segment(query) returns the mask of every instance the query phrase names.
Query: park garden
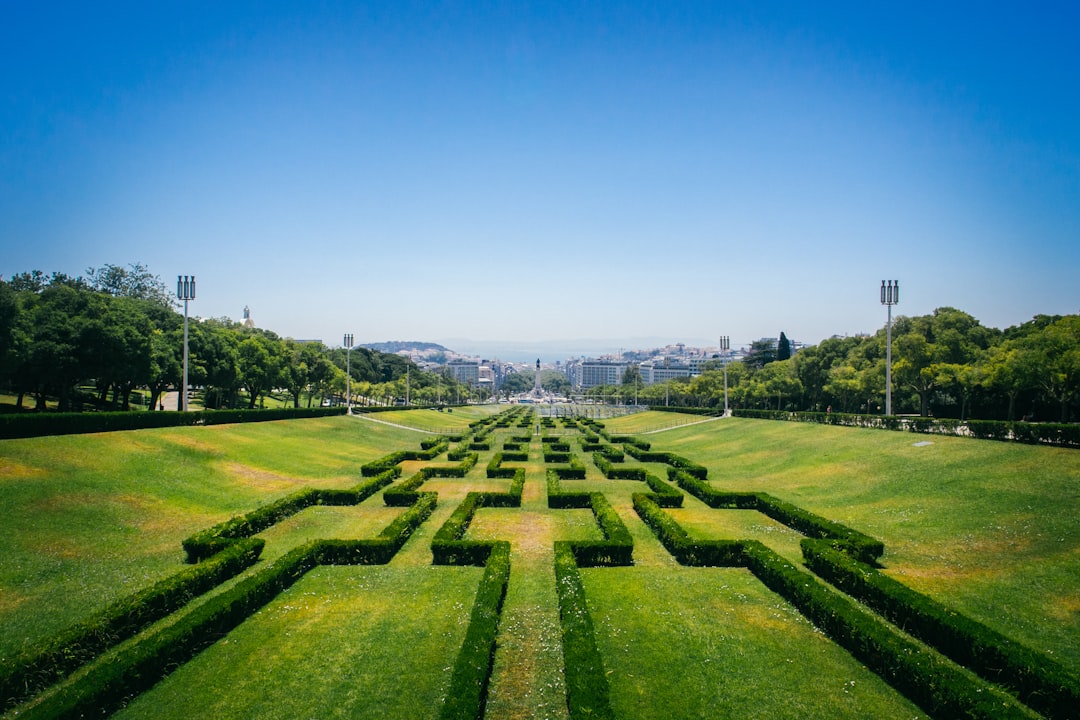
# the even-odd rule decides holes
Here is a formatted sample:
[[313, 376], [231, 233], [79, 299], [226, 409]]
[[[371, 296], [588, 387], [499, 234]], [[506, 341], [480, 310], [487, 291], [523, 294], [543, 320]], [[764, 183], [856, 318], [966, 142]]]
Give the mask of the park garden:
[[502, 405], [379, 413], [0, 440], [0, 488], [7, 516], [0, 547], [0, 697], [6, 717], [359, 717], [422, 718], [1071, 717], [1080, 700], [1080, 529], [1076, 520], [1080, 455], [1073, 449], [828, 425], [648, 412], [615, 418], [543, 417], [530, 407]]

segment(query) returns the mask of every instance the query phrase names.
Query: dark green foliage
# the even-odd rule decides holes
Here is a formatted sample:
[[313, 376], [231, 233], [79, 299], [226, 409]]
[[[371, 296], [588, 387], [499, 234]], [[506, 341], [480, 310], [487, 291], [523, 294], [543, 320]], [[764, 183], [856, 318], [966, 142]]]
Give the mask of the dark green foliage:
[[510, 570], [510, 545], [504, 541], [491, 544], [484, 575], [480, 582], [463, 645], [455, 664], [448, 691], [439, 715], [440, 720], [478, 720], [483, 717], [496, 646], [499, 622], [506, 594]]
[[707, 468], [674, 453], [667, 452], [642, 450], [631, 444], [626, 444], [626, 452], [641, 462], [652, 462], [663, 463], [684, 471], [689, 474], [701, 480], [706, 480], [708, 472]]
[[1008, 689], [1027, 705], [1053, 718], [1067, 718], [1080, 704], [1080, 681], [1047, 656], [1033, 651], [909, 588], [866, 564], [858, 562], [828, 541], [807, 539], [802, 541], [803, 554], [810, 569], [846, 593], [862, 601], [894, 624], [987, 679]]
[[609, 690], [601, 654], [596, 646], [595, 635], [574, 553], [568, 542], [557, 542], [555, 546], [555, 569], [567, 689], [567, 702], [570, 720], [614, 719], [615, 715], [610, 707]]
[[593, 456], [594, 463], [605, 477], [611, 479], [623, 479], [630, 480], [645, 481], [647, 473], [644, 467], [637, 466], [631, 467], [614, 465], [603, 452], [595, 452]]
[[120, 431], [152, 428], [254, 422], [321, 417], [345, 414], [345, 408], [282, 408], [259, 410], [217, 410], [178, 412], [113, 412], [91, 413], [25, 413], [0, 415], [0, 438], [24, 438], [57, 435]]
[[256, 562], [264, 546], [263, 539], [250, 538], [237, 542], [208, 561], [185, 569], [145, 589], [115, 603], [96, 616], [78, 624], [52, 639], [34, 653], [15, 658], [10, 664], [6, 663], [0, 673], [0, 710], [7, 708], [45, 688], [101, 653], [182, 607], [189, 601], [239, 573]]
[[[404, 461], [431, 460], [448, 449], [450, 439], [443, 437], [425, 440], [421, 442], [422, 451], [399, 450], [361, 466], [361, 472], [364, 477], [370, 477], [377, 476]], [[449, 459], [454, 460], [451, 456]]]
[[401, 470], [396, 464], [376, 477], [366, 480], [348, 490], [319, 489], [309, 488], [297, 491], [276, 501], [260, 507], [244, 515], [232, 518], [220, 524], [191, 536], [183, 541], [187, 562], [195, 563], [213, 555], [240, 538], [250, 537], [305, 508], [316, 504], [337, 505], [353, 505], [358, 504], [400, 476]]

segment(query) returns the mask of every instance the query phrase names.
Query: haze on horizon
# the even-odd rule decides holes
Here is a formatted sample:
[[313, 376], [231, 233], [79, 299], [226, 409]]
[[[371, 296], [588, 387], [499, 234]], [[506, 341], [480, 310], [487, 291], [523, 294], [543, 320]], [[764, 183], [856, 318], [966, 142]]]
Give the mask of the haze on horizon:
[[1007, 328], [1039, 315], [1080, 312], [1075, 280], [1080, 254], [1080, 7], [1061, 3], [916, 3], [893, 7], [862, 3], [497, 4], [363, 3], [120, 3], [101, 5], [14, 3], [0, 32], [0, 151], [0, 277], [35, 269], [81, 275], [88, 267], [142, 262], [169, 284], [179, 274], [195, 274], [200, 284], [192, 315], [238, 318], [248, 305], [257, 324], [283, 335], [338, 344], [346, 331], [360, 343], [399, 339], [523, 343], [589, 338], [619, 344], [638, 337], [713, 344], [724, 334], [737, 346], [781, 332], [811, 345], [835, 334], [871, 333], [885, 324], [877, 290], [882, 279], [899, 279], [903, 291], [895, 315], [920, 315], [942, 306], [959, 307], [990, 327]]

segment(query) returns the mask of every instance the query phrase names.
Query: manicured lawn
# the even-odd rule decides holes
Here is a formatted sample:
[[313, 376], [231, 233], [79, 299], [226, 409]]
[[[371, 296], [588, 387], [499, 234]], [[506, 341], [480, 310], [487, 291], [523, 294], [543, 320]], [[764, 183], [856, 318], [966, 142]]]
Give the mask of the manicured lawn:
[[[675, 452], [707, 467], [712, 485], [730, 490], [763, 491], [885, 541], [885, 572], [1080, 672], [1080, 452], [933, 436], [776, 422], [647, 412], [605, 421], [611, 433], [643, 433], [654, 449]], [[0, 441], [0, 496], [7, 515], [0, 539], [0, 658], [36, 644], [111, 603], [183, 568], [181, 540], [197, 531], [305, 487], [348, 488], [360, 483], [360, 465], [397, 449], [417, 449], [424, 435], [491, 415], [495, 406], [444, 413], [424, 410], [386, 412], [373, 417], [423, 432], [347, 417]], [[484, 467], [508, 436], [532, 432], [517, 428], [493, 432], [491, 446], [465, 478], [433, 478], [421, 488], [438, 493], [438, 505], [388, 566], [318, 567], [223, 638], [132, 703], [122, 717], [436, 717], [461, 643], [482, 569], [431, 566], [430, 541], [470, 491], [505, 492], [511, 481], [485, 477]], [[587, 467], [586, 480], [562, 480], [563, 490], [604, 493], [634, 540], [634, 567], [581, 569], [616, 714], [620, 717], [920, 717], [919, 710], [832, 642], [745, 570], [679, 567], [634, 512], [631, 495], [647, 490], [642, 482], [605, 479], [573, 439], [572, 450]], [[522, 507], [479, 509], [466, 538], [511, 542], [511, 571], [488, 699], [486, 718], [567, 717], [552, 555], [555, 540], [597, 539], [600, 532], [590, 511], [549, 509], [540, 439], [532, 440], [527, 467]], [[380, 492], [356, 506], [311, 506], [258, 534], [268, 543], [256, 570], [309, 540], [373, 538], [405, 509], [385, 506]], [[682, 508], [667, 511], [696, 539], [756, 539], [798, 564], [800, 535], [752, 510], [713, 510], [688, 495]], [[402, 481], [428, 463], [408, 460]], [[648, 471], [666, 478], [666, 466], [649, 462]]]

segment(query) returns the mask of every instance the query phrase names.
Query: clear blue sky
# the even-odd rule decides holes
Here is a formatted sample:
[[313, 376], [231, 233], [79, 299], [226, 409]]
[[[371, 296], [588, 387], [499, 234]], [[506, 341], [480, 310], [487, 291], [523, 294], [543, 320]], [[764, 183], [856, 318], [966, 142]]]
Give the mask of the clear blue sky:
[[238, 318], [247, 304], [260, 327], [338, 345], [347, 330], [360, 342], [400, 339], [548, 340], [653, 338], [713, 342], [727, 334], [735, 346], [782, 332], [811, 344], [834, 334], [872, 332], [885, 324], [877, 290], [882, 279], [900, 279], [903, 294], [896, 314], [921, 315], [941, 306], [959, 307], [993, 328], [1018, 324], [1037, 314], [1080, 311], [1080, 5], [1071, 2], [889, 3], [719, 2], [699, 3], [19, 2], [1, 0], [0, 41], [0, 275], [35, 269], [81, 274], [90, 266], [143, 262], [172, 285], [177, 274], [195, 274], [200, 282], [192, 314]]

